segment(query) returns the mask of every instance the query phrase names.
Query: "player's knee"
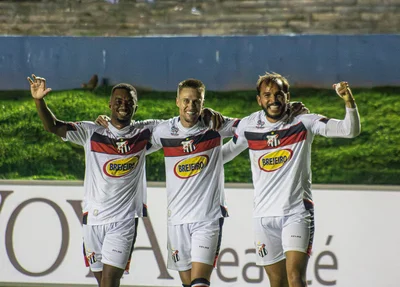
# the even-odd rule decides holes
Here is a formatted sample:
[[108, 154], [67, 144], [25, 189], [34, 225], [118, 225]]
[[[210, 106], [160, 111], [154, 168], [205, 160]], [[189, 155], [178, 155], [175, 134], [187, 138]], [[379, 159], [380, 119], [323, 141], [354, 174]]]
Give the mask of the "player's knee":
[[202, 278], [198, 278], [194, 279], [191, 283], [191, 287], [209, 287], [210, 285], [210, 281], [206, 280], [208, 279]]
[[306, 276], [300, 272], [296, 270], [292, 270], [294, 271], [289, 271], [287, 274], [288, 281], [291, 287], [292, 286], [297, 286], [301, 283], [302, 285], [300, 286], [306, 286], [304, 285], [306, 281]]

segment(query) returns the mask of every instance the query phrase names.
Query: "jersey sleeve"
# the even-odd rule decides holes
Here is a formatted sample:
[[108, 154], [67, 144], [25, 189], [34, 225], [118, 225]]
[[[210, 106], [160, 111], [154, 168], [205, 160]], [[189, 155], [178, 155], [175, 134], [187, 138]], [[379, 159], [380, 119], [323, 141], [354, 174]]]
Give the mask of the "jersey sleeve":
[[83, 122], [68, 122], [67, 124], [68, 126], [66, 136], [63, 140], [72, 142], [79, 145], [84, 146], [93, 133], [99, 126], [92, 122], [87, 122], [81, 121]]
[[248, 148], [248, 143], [245, 137], [244, 133], [245, 127], [248, 121], [248, 118], [244, 118], [237, 123], [237, 127], [235, 129], [234, 135], [232, 139], [230, 141], [223, 145], [222, 150], [223, 162], [224, 164], [230, 161], [238, 155], [243, 151]]
[[313, 114], [301, 116], [301, 120], [308, 130], [310, 130], [313, 134], [328, 137], [353, 138], [360, 134], [361, 129], [359, 113], [357, 108], [346, 108], [346, 114], [343, 120], [336, 119], [332, 119], [325, 117], [321, 115]]
[[156, 126], [164, 122], [166, 122], [166, 120], [151, 119], [147, 119], [149, 120], [137, 121], [136, 121], [131, 124], [137, 128], [143, 128], [147, 127], [148, 128], [152, 131]]
[[224, 123], [223, 125], [218, 132], [219, 132], [222, 138], [231, 137], [233, 137], [235, 133], [237, 127], [241, 119], [224, 117]]
[[[162, 129], [162, 126], [164, 126], [164, 124], [159, 124], [155, 126], [153, 130], [151, 139], [147, 147], [146, 154], [147, 155], [159, 150], [159, 149], [163, 148], [162, 147], [160, 136], [160, 133]], [[161, 121], [164, 123], [167, 121]]]

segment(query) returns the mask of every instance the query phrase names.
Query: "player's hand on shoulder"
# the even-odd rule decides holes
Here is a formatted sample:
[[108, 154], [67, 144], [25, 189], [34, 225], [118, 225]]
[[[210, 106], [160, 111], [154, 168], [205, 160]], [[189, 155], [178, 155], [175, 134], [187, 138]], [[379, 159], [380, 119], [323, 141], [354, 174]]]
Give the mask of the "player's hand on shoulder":
[[291, 122], [296, 116], [304, 114], [309, 114], [310, 112], [308, 108], [301, 102], [291, 102], [289, 103], [288, 116], [288, 122]]
[[213, 130], [218, 130], [221, 128], [225, 121], [223, 115], [220, 113], [210, 108], [204, 108], [201, 115], [204, 123], [208, 126]]
[[46, 82], [45, 78], [37, 77], [33, 74], [32, 73], [32, 78], [28, 77], [27, 78], [28, 81], [30, 85], [31, 94], [34, 99], [42, 99], [53, 89], [49, 88], [46, 88]]
[[108, 123], [109, 123], [111, 119], [108, 116], [104, 115], [99, 115], [95, 121], [95, 125], [96, 124], [105, 128], [108, 128]]

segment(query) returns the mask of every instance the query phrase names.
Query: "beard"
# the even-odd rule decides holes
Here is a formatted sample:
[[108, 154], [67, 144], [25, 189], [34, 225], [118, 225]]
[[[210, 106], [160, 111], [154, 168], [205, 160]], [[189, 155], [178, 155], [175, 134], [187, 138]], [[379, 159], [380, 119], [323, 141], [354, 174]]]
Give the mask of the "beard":
[[279, 102], [277, 102], [264, 106], [262, 108], [264, 111], [267, 117], [275, 120], [279, 120], [279, 119], [283, 118], [286, 113], [288, 109], [288, 105], [286, 104], [284, 104], [283, 108], [279, 114], [270, 114], [268, 111], [268, 107], [272, 105], [275, 105], [280, 107], [281, 108], [282, 108], [282, 104]]

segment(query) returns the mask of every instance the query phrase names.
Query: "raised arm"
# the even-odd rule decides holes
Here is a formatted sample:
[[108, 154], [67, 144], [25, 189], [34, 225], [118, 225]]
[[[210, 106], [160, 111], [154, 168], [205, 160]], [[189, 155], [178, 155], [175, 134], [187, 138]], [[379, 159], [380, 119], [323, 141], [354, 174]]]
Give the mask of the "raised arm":
[[45, 78], [37, 77], [32, 73], [32, 79], [28, 77], [28, 82], [29, 80], [30, 86], [31, 94], [35, 102], [38, 113], [41, 120], [46, 131], [53, 133], [61, 137], [65, 137], [67, 130], [67, 124], [57, 119], [47, 106], [43, 98], [51, 92], [51, 88], [46, 88], [46, 82]]
[[351, 91], [347, 82], [342, 82], [333, 85], [333, 87], [338, 95], [338, 96], [342, 98], [345, 103], [346, 111], [345, 119], [340, 121], [336, 120], [332, 120], [328, 121], [327, 126], [327, 137], [336, 137], [353, 138], [359, 135], [361, 131], [360, 118], [354, 97]]

